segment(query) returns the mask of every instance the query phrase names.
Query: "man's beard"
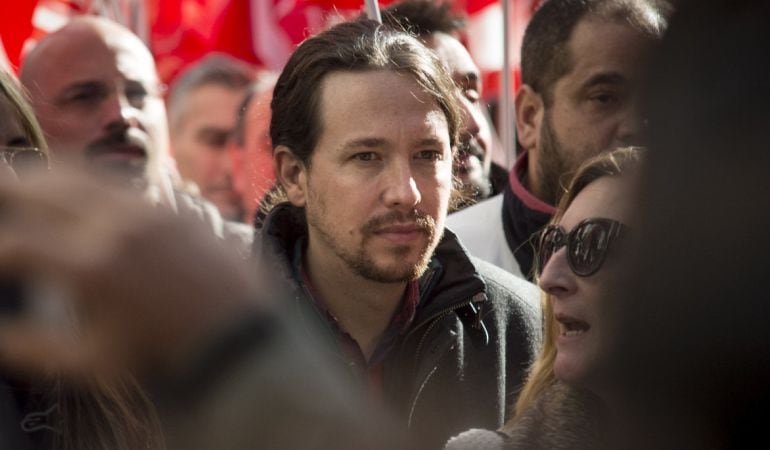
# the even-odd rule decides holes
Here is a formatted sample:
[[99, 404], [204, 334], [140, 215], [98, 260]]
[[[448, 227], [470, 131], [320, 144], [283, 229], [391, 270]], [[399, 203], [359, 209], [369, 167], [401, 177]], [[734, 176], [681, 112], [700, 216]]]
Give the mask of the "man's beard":
[[571, 169], [571, 165], [568, 156], [559, 140], [554, 132], [549, 111], [545, 110], [540, 136], [539, 160], [536, 168], [538, 177], [541, 185], [537, 187], [542, 200], [551, 205], [555, 205], [559, 200], [568, 187], [563, 186], [563, 178]]
[[[327, 232], [328, 227], [336, 225], [325, 221], [321, 214], [314, 212], [326, 210], [320, 202], [315, 208], [306, 208], [308, 226], [313, 227], [324, 242], [352, 271], [365, 279], [381, 283], [394, 283], [411, 281], [420, 278], [427, 268], [435, 248], [441, 236], [437, 232], [435, 220], [426, 214], [416, 210], [409, 213], [398, 211], [392, 211], [384, 215], [373, 218], [362, 227], [361, 232], [362, 239], [357, 249], [350, 251], [344, 248], [331, 233]], [[365, 250], [367, 242], [380, 230], [392, 224], [414, 224], [427, 236], [427, 243], [421, 251], [416, 262], [411, 265], [404, 263], [388, 267], [384, 267], [376, 262]], [[394, 261], [402, 261], [412, 250], [411, 245], [395, 246], [391, 251]]]

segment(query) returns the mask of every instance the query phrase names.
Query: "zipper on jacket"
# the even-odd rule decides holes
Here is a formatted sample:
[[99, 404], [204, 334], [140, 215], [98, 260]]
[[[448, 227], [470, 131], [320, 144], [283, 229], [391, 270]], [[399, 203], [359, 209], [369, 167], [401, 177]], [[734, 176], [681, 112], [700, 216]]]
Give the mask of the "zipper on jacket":
[[[429, 334], [442, 318], [454, 311], [463, 307], [471, 305], [480, 299], [479, 294], [484, 295], [483, 293], [478, 293], [473, 296], [467, 301], [448, 307], [433, 315], [423, 323], [431, 322], [423, 334], [417, 347], [414, 359], [415, 375], [418, 368], [419, 358], [421, 354], [423, 346]], [[417, 404], [421, 394], [428, 381], [436, 370], [437, 366], [432, 368], [426, 377], [420, 384], [419, 388], [410, 403], [409, 412], [407, 422], [407, 428], [411, 428], [413, 415]], [[477, 318], [477, 322], [480, 325], [481, 318]], [[479, 308], [478, 317], [482, 314]], [[409, 336], [407, 336], [404, 342], [407, 342]], [[412, 332], [416, 332], [415, 328]]]
[[444, 309], [430, 317], [425, 323], [430, 322], [427, 328], [423, 334], [418, 344], [414, 359], [414, 364], [416, 369], [421, 352], [424, 343], [431, 330], [438, 324], [440, 319], [448, 315], [449, 313], [473, 303], [473, 299]]

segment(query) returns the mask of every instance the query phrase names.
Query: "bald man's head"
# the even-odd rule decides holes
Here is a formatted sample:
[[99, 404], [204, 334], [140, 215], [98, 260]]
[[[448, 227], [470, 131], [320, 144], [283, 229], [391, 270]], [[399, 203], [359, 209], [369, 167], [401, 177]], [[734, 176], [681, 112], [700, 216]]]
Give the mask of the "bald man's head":
[[127, 29], [109, 20], [93, 17], [82, 17], [74, 20], [64, 27], [42, 39], [24, 60], [21, 71], [21, 81], [30, 94], [35, 111], [48, 138], [51, 149], [59, 160], [81, 163], [134, 179], [140, 177], [152, 181], [156, 180], [160, 170], [160, 161], [168, 151], [168, 134], [165, 109], [161, 96], [153, 57], [140, 39]]

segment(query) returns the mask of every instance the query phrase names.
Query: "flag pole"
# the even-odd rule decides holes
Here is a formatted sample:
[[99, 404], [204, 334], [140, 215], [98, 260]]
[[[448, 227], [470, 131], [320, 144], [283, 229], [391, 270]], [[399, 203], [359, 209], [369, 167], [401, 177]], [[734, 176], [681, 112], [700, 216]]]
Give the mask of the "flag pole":
[[502, 84], [500, 94], [500, 105], [501, 109], [500, 120], [500, 132], [506, 159], [508, 167], [512, 167], [516, 157], [516, 135], [514, 103], [514, 93], [512, 88], [511, 75], [510, 47], [511, 45], [511, 32], [510, 28], [513, 18], [513, 14], [515, 7], [514, 0], [501, 0], [503, 13], [503, 55]]
[[364, 0], [365, 4], [365, 8], [368, 19], [373, 20], [381, 24], [382, 22], [379, 6], [377, 0]]

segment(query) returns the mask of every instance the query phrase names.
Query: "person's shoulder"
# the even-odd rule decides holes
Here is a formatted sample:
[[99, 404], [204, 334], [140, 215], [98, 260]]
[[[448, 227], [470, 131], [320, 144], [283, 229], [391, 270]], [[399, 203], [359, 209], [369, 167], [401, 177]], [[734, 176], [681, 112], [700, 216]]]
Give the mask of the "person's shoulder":
[[474, 257], [470, 258], [486, 286], [486, 296], [490, 307], [486, 308], [486, 315], [493, 316], [498, 328], [517, 329], [516, 336], [527, 336], [526, 341], [529, 342], [530, 349], [533, 353], [542, 337], [541, 323], [542, 313], [540, 298], [542, 293], [537, 286], [494, 265]]
[[183, 217], [191, 217], [201, 221], [209, 227], [214, 235], [223, 241], [234, 250], [243, 258], [247, 258], [251, 252], [251, 248], [254, 237], [254, 228], [250, 225], [224, 219], [214, 204], [200, 196], [178, 190], [174, 190], [177, 213]]
[[540, 311], [540, 289], [532, 283], [497, 266], [477, 257], [471, 256], [471, 260], [477, 271], [484, 281], [487, 286], [487, 295], [492, 299], [508, 299], [512, 298], [517, 300], [528, 308], [536, 312]]
[[495, 217], [501, 217], [502, 212], [503, 196], [501, 193], [468, 207], [450, 214], [447, 218], [447, 225], [455, 231], [462, 228], [476, 226], [484, 226], [489, 223], [487, 219]]

